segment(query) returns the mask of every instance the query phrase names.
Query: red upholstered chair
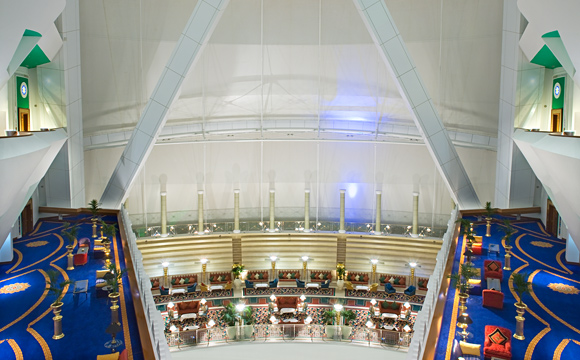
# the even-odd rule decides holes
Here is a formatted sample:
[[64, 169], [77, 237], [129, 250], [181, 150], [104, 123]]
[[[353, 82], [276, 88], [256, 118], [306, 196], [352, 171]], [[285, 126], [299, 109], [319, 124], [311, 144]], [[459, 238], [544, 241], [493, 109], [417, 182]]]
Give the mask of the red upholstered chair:
[[504, 295], [502, 292], [494, 290], [487, 290], [487, 289], [482, 291], [482, 297], [483, 295], [482, 304], [483, 306], [495, 308], [499, 309], [503, 309]]
[[501, 261], [491, 260], [485, 260], [484, 263], [484, 277], [485, 279], [490, 278], [496, 278], [500, 280], [501, 282], [503, 279], [503, 273], [502, 269], [503, 265]]
[[88, 260], [88, 254], [86, 253], [84, 254], [74, 254], [73, 259], [74, 266], [78, 266], [87, 264]]
[[473, 243], [472, 245], [472, 249], [473, 255], [482, 255], [482, 244], [480, 243]]
[[512, 355], [511, 346], [511, 342], [512, 332], [508, 329], [492, 325], [486, 325], [485, 329], [484, 355], [485, 359], [494, 357], [500, 359], [511, 360]]

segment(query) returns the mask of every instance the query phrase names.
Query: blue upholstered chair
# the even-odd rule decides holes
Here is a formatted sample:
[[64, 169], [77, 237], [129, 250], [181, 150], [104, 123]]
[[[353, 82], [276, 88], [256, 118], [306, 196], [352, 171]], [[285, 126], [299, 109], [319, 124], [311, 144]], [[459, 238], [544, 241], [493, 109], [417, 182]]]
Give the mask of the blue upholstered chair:
[[165, 288], [161, 286], [159, 289], [161, 295], [169, 295], [169, 289], [165, 289]]
[[300, 281], [299, 279], [296, 279], [297, 288], [305, 288], [305, 283], [304, 281]]
[[254, 287], [254, 283], [246, 279], [245, 282], [245, 287], [248, 288], [252, 288]]
[[187, 291], [188, 293], [193, 292], [195, 292], [197, 287], [197, 283], [195, 283], [192, 285], [187, 287]]
[[396, 289], [394, 288], [390, 282], [387, 282], [385, 285], [385, 292], [390, 293], [388, 294], [392, 293], [396, 293]]
[[272, 281], [271, 281], [268, 283], [270, 288], [276, 288], [278, 287], [278, 283], [279, 279], [277, 278]]
[[330, 280], [326, 280], [325, 282], [321, 283], [320, 288], [329, 288], [330, 282]]
[[404, 294], [410, 296], [416, 295], [415, 294], [416, 290], [415, 286], [412, 285], [408, 287], [408, 288], [404, 290]]

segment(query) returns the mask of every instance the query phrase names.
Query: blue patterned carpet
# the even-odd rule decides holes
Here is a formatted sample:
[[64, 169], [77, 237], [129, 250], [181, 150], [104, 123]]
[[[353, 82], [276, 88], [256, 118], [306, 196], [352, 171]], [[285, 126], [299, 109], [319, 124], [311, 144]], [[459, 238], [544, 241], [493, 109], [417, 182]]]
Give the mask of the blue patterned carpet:
[[[60, 232], [63, 227], [63, 222], [55, 221], [39, 221], [33, 233], [16, 241], [14, 245], [14, 262], [0, 266], [0, 347], [0, 359], [94, 359], [97, 355], [111, 353], [104, 345], [112, 337], [104, 332], [110, 322], [110, 305], [106, 297], [96, 298], [95, 289], [96, 271], [104, 268], [104, 260], [93, 259], [92, 245], [86, 265], [67, 271], [66, 246], [69, 242], [61, 237]], [[89, 286], [87, 294], [74, 294], [72, 284], [63, 299], [62, 324], [65, 337], [59, 340], [53, 340], [53, 315], [49, 306], [55, 299], [44, 292], [46, 273], [50, 269], [60, 272], [60, 282], [64, 278], [69, 278], [73, 281], [87, 279]], [[143, 359], [129, 285], [125, 285], [123, 289], [122, 303], [119, 310], [119, 316], [122, 330], [116, 336], [124, 342], [119, 352], [127, 346], [135, 359]], [[111, 246], [111, 261], [125, 268], [123, 251], [118, 232]], [[91, 236], [92, 230], [91, 225], [87, 217], [87, 223], [80, 223], [78, 239]], [[104, 217], [108, 223], [116, 222], [116, 217]], [[78, 217], [64, 219], [72, 223], [80, 219]], [[123, 284], [129, 284], [126, 274], [123, 279]], [[76, 253], [77, 247], [72, 252]]]
[[[470, 295], [467, 304], [467, 311], [474, 322], [467, 330], [474, 335], [467, 341], [482, 345], [482, 357], [483, 359], [484, 325], [495, 325], [508, 328], [514, 333], [516, 328], [515, 295], [508, 282], [512, 272], [528, 273], [533, 291], [531, 295], [524, 295], [523, 301], [529, 306], [525, 316], [524, 340], [517, 340], [512, 337], [512, 360], [580, 359], [580, 313], [575, 306], [580, 302], [580, 267], [565, 263], [565, 241], [547, 235], [540, 222], [530, 219], [519, 221], [513, 221], [512, 225], [517, 231], [512, 237], [512, 246], [511, 271], [503, 271], [502, 291], [505, 296], [503, 310], [482, 307], [482, 296]], [[437, 360], [450, 359], [450, 350], [453, 339], [458, 338], [455, 327], [457, 312], [456, 289], [449, 289], [436, 354]], [[483, 255], [474, 257], [472, 261], [476, 268], [482, 268], [485, 258], [503, 261], [505, 253], [500, 241], [504, 235], [497, 221], [492, 224], [491, 237], [485, 237], [485, 223], [476, 223], [474, 229], [477, 235], [483, 236]], [[454, 272], [457, 270], [464, 245], [460, 239], [455, 255]], [[489, 244], [500, 244], [500, 256], [488, 255]], [[482, 289], [488, 288], [486, 282], [482, 279]]]

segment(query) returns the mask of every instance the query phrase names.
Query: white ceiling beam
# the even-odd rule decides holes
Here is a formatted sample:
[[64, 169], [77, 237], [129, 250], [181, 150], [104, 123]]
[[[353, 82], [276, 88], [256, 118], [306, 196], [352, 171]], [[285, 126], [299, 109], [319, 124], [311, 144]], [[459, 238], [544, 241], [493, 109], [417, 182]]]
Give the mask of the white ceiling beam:
[[118, 209], [126, 197], [132, 184], [141, 168], [145, 163], [166, 121], [169, 110], [173, 102], [178, 96], [184, 79], [192, 66], [199, 57], [203, 47], [207, 43], [227, 5], [230, 0], [199, 0], [194, 9], [151, 95], [112, 175], [101, 198], [102, 208]]
[[467, 174], [424, 84], [386, 5], [383, 0], [353, 0], [366, 26], [386, 65], [396, 80], [396, 84], [403, 99], [411, 112], [412, 117], [423, 138], [425, 143], [455, 202], [463, 209], [480, 208], [481, 204]]

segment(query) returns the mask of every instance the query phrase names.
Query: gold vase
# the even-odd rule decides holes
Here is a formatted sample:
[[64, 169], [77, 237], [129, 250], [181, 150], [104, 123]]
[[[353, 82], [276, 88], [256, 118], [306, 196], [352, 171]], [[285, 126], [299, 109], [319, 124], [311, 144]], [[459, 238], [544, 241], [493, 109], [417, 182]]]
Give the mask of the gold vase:
[[74, 248], [74, 245], [68, 245], [66, 246], [67, 250], [67, 270], [74, 270], [73, 256], [72, 252]]
[[503, 270], [511, 270], [511, 252], [512, 246], [507, 245], [507, 246], [504, 247], [506, 252], [505, 257], [504, 265]]
[[53, 311], [54, 317], [53, 316], [54, 328], [54, 334], [52, 338], [56, 340], [61, 339], [65, 336], [62, 332], [62, 315], [60, 315], [60, 314], [62, 310], [63, 303], [61, 302], [56, 302], [50, 305]]
[[111, 323], [116, 323], [117, 325], [121, 325], [120, 324], [118, 317], [118, 313], [119, 305], [117, 304], [120, 294], [117, 292], [113, 292], [108, 295], [111, 301], [111, 308], [110, 306], [111, 314]]
[[491, 232], [490, 234], [491, 228], [491, 222], [492, 218], [491, 217], [487, 217], [486, 220], [487, 221], [486, 228], [486, 237], [491, 237]]
[[94, 217], [91, 219], [92, 223], [92, 228], [93, 232], [92, 234], [92, 238], [97, 238], [97, 222], [98, 218]]
[[524, 323], [525, 319], [523, 316], [527, 307], [527, 305], [523, 303], [515, 303], [516, 310], [517, 314], [516, 319], [516, 331], [513, 336], [517, 339], [519, 340], [523, 340], [525, 339], [524, 334]]
[[469, 297], [470, 296], [466, 293], [459, 293], [458, 297], [459, 297], [460, 304], [459, 308], [463, 313], [467, 309], [466, 302]]

